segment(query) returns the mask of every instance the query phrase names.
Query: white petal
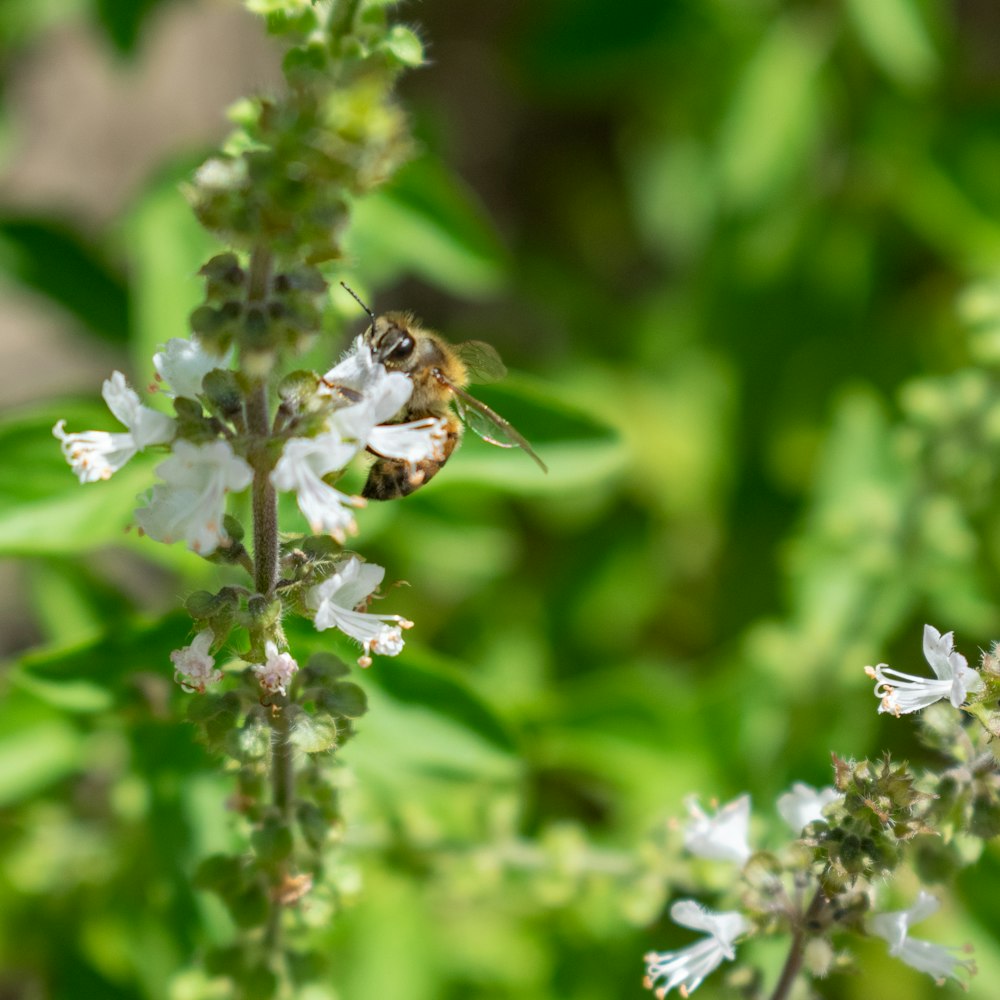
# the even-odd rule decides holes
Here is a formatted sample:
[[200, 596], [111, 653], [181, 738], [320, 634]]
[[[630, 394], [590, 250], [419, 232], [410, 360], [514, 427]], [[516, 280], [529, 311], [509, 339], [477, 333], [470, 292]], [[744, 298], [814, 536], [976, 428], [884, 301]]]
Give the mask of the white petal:
[[750, 925], [739, 912], [715, 913], [706, 910], [691, 900], [676, 902], [671, 908], [671, 918], [685, 926], [709, 931], [708, 936], [683, 949], [672, 952], [654, 952], [646, 955], [647, 972], [645, 984], [649, 989], [655, 989], [658, 996], [663, 997], [676, 987], [685, 996], [697, 988], [705, 978], [725, 959], [731, 960], [735, 957], [734, 940], [747, 931]]
[[731, 861], [742, 865], [752, 853], [748, 842], [750, 801], [749, 795], [743, 795], [719, 809], [715, 816], [708, 816], [700, 807], [696, 798], [688, 799], [687, 804], [691, 818], [685, 829], [684, 838], [685, 848], [695, 855], [715, 860]]
[[228, 442], [218, 441], [197, 445], [182, 439], [174, 443], [172, 455], [155, 470], [166, 482], [155, 486], [147, 506], [135, 511], [136, 520], [150, 537], [168, 544], [183, 538], [192, 550], [204, 555], [210, 555], [226, 538], [222, 525], [225, 509], [227, 492], [244, 490], [252, 481], [253, 473], [249, 465], [233, 452]]
[[107, 479], [130, 460], [138, 450], [130, 433], [111, 433], [100, 431], [91, 431], [72, 434], [65, 433], [65, 421], [60, 420], [53, 428], [53, 435], [60, 439], [62, 453], [81, 483], [89, 483]]
[[428, 460], [441, 461], [444, 456], [443, 448], [447, 437], [447, 421], [442, 418], [429, 417], [419, 420], [401, 424], [391, 424], [376, 426], [371, 430], [367, 440], [368, 447], [379, 455], [403, 460], [412, 463]]
[[153, 364], [159, 376], [172, 390], [171, 395], [194, 398], [202, 392], [202, 380], [208, 372], [227, 365], [229, 356], [219, 357], [207, 352], [196, 338], [189, 339], [174, 338], [169, 340], [153, 358]]
[[953, 631], [942, 635], [931, 625], [925, 623], [923, 635], [923, 650], [925, 657], [938, 679], [951, 679], [953, 672], [953, 668], [950, 659], [953, 649]]
[[793, 783], [792, 789], [779, 797], [777, 801], [778, 812], [796, 834], [800, 833], [806, 825], [813, 821], [822, 819], [825, 806], [844, 797], [836, 789], [830, 786], [817, 790], [802, 782]]
[[118, 421], [131, 430], [141, 407], [140, 399], [135, 391], [129, 387], [123, 374], [115, 370], [110, 377], [104, 381], [102, 388], [102, 395], [109, 409]]
[[956, 955], [956, 949], [909, 937], [910, 926], [919, 922], [937, 911], [939, 903], [935, 897], [921, 890], [915, 903], [907, 910], [877, 914], [868, 918], [867, 925], [870, 932], [886, 940], [891, 954], [917, 970], [927, 973], [939, 982], [949, 977], [958, 978], [959, 970], [970, 974], [975, 971], [974, 963], [968, 960], [960, 960]]

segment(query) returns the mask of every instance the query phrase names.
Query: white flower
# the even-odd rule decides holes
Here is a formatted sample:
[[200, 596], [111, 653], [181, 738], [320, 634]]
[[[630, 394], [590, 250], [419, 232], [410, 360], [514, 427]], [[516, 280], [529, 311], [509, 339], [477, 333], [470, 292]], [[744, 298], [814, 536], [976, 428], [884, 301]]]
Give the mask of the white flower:
[[440, 461], [444, 456], [443, 447], [447, 438], [447, 423], [443, 418], [427, 417], [405, 423], [386, 424], [404, 408], [412, 395], [413, 383], [408, 376], [400, 372], [389, 372], [382, 363], [376, 361], [370, 348], [360, 336], [344, 358], [322, 378], [329, 394], [335, 395], [339, 389], [342, 398], [357, 400], [334, 411], [331, 417], [331, 425], [346, 439], [356, 441], [360, 449], [367, 448], [380, 455], [413, 463], [428, 459]]
[[720, 913], [710, 911], [691, 900], [682, 900], [673, 904], [670, 911], [671, 919], [683, 926], [707, 932], [708, 936], [688, 947], [674, 952], [650, 952], [645, 957], [647, 972], [643, 983], [647, 989], [654, 989], [657, 997], [662, 998], [677, 986], [682, 996], [686, 996], [700, 985], [704, 978], [717, 968], [724, 959], [733, 960], [735, 956], [734, 941], [748, 930], [748, 923], [742, 915], [735, 911]]
[[702, 810], [696, 797], [689, 797], [685, 803], [691, 817], [684, 831], [684, 847], [693, 854], [713, 860], [731, 861], [742, 865], [752, 853], [748, 841], [750, 801], [750, 796], [745, 794], [720, 808], [711, 817]]
[[272, 641], [267, 641], [265, 646], [266, 660], [264, 664], [252, 664], [252, 670], [257, 676], [263, 690], [268, 693], [286, 695], [286, 686], [298, 669], [298, 665], [289, 653], [285, 652], [279, 653], [276, 644]]
[[956, 957], [957, 948], [938, 945], [921, 939], [909, 938], [909, 927], [936, 912], [939, 907], [939, 901], [931, 894], [921, 890], [914, 905], [908, 910], [877, 914], [868, 919], [868, 928], [870, 932], [884, 939], [889, 945], [889, 953], [919, 971], [929, 974], [941, 985], [949, 976], [958, 979], [960, 969], [970, 975], [975, 973], [975, 963], [969, 959], [963, 960]]
[[965, 702], [968, 693], [980, 691], [983, 686], [982, 678], [975, 670], [968, 667], [967, 659], [953, 649], [953, 631], [942, 635], [932, 626], [924, 625], [923, 652], [935, 675], [934, 679], [902, 673], [883, 664], [865, 667], [867, 675], [877, 681], [874, 692], [880, 700], [879, 713], [890, 712], [897, 716], [918, 711], [946, 697], [956, 709]]
[[188, 339], [172, 338], [153, 356], [153, 363], [157, 373], [157, 378], [168, 384], [171, 390], [167, 395], [194, 398], [202, 392], [202, 380], [208, 372], [228, 364], [228, 356], [221, 358], [207, 352], [196, 338]]
[[93, 431], [71, 434], [65, 432], [65, 421], [61, 420], [53, 427], [53, 434], [60, 439], [63, 453], [82, 484], [106, 479], [123, 466], [138, 452], [151, 445], [167, 443], [174, 437], [175, 425], [172, 418], [142, 405], [138, 396], [127, 384], [123, 373], [116, 371], [103, 384], [102, 395], [113, 415], [128, 429], [128, 433]]
[[797, 835], [811, 821], [823, 819], [823, 810], [825, 806], [844, 797], [834, 787], [828, 786], [818, 790], [802, 782], [795, 782], [790, 790], [777, 799], [777, 811]]
[[243, 491], [251, 482], [254, 474], [247, 462], [235, 455], [229, 443], [221, 440], [199, 445], [180, 439], [174, 443], [172, 455], [157, 467], [157, 473], [166, 483], [154, 486], [148, 506], [135, 511], [136, 519], [144, 532], [154, 539], [168, 544], [184, 538], [190, 549], [203, 555], [209, 555], [226, 540], [223, 524], [227, 491]]
[[307, 606], [315, 611], [314, 621], [317, 629], [321, 631], [335, 627], [362, 644], [364, 652], [358, 661], [361, 666], [370, 666], [372, 653], [390, 656], [398, 655], [404, 645], [401, 630], [412, 627], [412, 623], [397, 615], [380, 615], [354, 610], [373, 593], [384, 577], [385, 569], [352, 556], [337, 572], [309, 591], [306, 600]]
[[207, 685], [216, 683], [223, 678], [223, 673], [219, 670], [214, 669], [215, 660], [209, 651], [215, 636], [210, 628], [197, 633], [190, 645], [171, 653], [170, 658], [175, 667], [175, 679], [186, 692], [203, 694]]
[[271, 474], [271, 482], [277, 490], [296, 493], [298, 505], [314, 534], [328, 533], [343, 545], [346, 531], [354, 534], [357, 530], [352, 509], [364, 505], [365, 501], [359, 497], [351, 497], [323, 481], [323, 476], [344, 467], [357, 450], [357, 445], [346, 442], [334, 431], [311, 438], [293, 438], [286, 442], [279, 460]]

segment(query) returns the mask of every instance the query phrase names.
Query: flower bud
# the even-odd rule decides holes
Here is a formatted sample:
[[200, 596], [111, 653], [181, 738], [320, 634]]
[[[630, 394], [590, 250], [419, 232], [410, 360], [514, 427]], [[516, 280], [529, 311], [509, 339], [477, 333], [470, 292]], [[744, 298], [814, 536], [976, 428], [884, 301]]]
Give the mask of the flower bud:
[[244, 395], [236, 373], [228, 369], [216, 368], [205, 375], [202, 384], [202, 390], [212, 408], [224, 419], [232, 420], [243, 412]]
[[278, 622], [281, 612], [281, 600], [270, 601], [262, 595], [254, 594], [247, 600], [247, 627], [252, 631], [258, 633], [270, 633]]

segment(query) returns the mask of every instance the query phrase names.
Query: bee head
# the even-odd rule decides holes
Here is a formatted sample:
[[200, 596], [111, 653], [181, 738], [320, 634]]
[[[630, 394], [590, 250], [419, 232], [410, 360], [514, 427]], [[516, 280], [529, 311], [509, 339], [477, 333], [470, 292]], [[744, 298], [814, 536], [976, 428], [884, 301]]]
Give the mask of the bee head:
[[387, 368], [406, 371], [412, 367], [417, 341], [410, 331], [408, 324], [409, 317], [393, 312], [376, 319], [365, 335], [372, 348], [376, 360], [384, 364]]

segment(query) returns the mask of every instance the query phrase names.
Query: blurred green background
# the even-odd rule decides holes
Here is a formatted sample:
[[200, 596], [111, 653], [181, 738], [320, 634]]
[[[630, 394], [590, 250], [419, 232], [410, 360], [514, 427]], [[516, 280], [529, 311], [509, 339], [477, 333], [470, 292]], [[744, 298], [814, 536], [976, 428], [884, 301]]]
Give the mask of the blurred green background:
[[[781, 842], [772, 802], [794, 780], [828, 783], [831, 757], [893, 753], [929, 765], [910, 721], [879, 718], [863, 666], [881, 661], [921, 673], [920, 626], [953, 629], [970, 660], [1000, 632], [996, 463], [1000, 450], [1000, 7], [991, 0], [506, 0], [429, 0], [401, 8], [426, 39], [432, 64], [401, 85], [424, 152], [387, 188], [357, 207], [344, 276], [380, 309], [409, 308], [452, 339], [489, 340], [517, 374], [484, 397], [514, 421], [553, 468], [543, 478], [526, 457], [467, 441], [442, 475], [411, 499], [363, 511], [359, 549], [413, 586], [391, 592], [393, 608], [416, 621], [405, 654], [362, 675], [373, 706], [343, 757], [352, 826], [334, 897], [317, 899], [304, 918], [332, 956], [329, 980], [345, 998], [640, 998], [643, 952], [689, 943], [666, 919], [654, 886], [620, 887], [614, 872], [692, 791], [725, 800], [746, 789], [755, 796], [755, 843]], [[97, 392], [113, 366], [146, 385], [155, 344], [186, 333], [186, 316], [202, 294], [195, 270], [215, 248], [192, 220], [177, 184], [223, 137], [228, 102], [277, 84], [276, 60], [259, 27], [236, 3], [174, 0], [6, 0], [0, 9], [0, 400], [0, 630], [0, 999], [201, 997], [191, 962], [231, 932], [216, 903], [188, 887], [197, 860], [240, 836], [224, 803], [230, 787], [182, 721], [186, 697], [171, 684], [168, 656], [189, 634], [178, 599], [216, 578], [197, 558], [122, 531], [156, 461], [136, 461], [109, 483], [78, 487], [49, 432], [60, 416], [74, 429], [111, 426]], [[993, 998], [1000, 968], [1000, 865], [994, 848], [962, 876], [942, 915], [916, 933], [946, 943], [974, 942], [981, 972], [969, 995]], [[860, 971], [819, 984], [825, 997], [932, 996], [931, 980], [885, 957], [879, 942], [860, 947]], [[362, 326], [352, 301], [333, 296], [346, 336]], [[781, 948], [741, 949], [774, 976]], [[721, 973], [700, 988], [699, 997], [723, 996]], [[896, 902], [908, 906], [917, 887], [903, 879]], [[303, 629], [296, 652], [321, 641]]]

